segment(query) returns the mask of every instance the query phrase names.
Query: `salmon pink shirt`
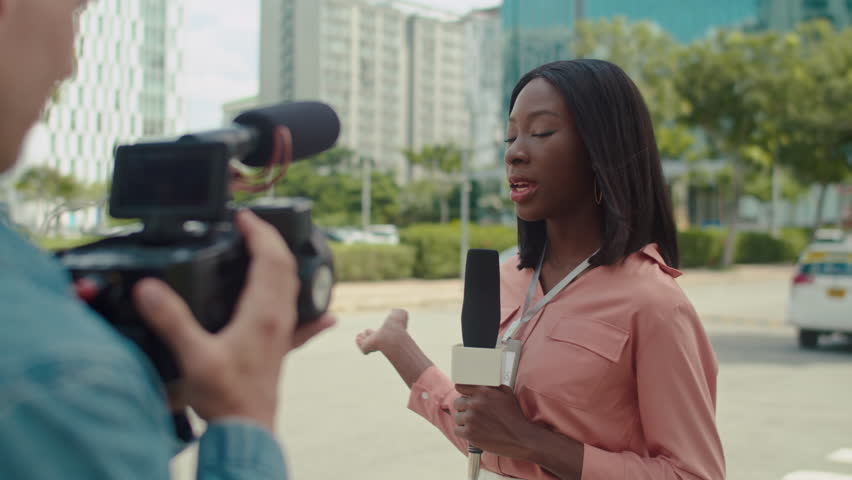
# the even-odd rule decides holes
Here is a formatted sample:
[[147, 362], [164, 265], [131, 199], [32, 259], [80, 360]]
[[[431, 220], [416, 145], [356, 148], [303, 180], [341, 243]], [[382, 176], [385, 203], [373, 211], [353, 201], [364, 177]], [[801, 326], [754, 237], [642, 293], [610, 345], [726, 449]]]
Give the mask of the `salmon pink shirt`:
[[[584, 444], [582, 480], [719, 480], [725, 478], [724, 454], [715, 422], [716, 381], [718, 366], [711, 344], [691, 304], [674, 279], [681, 273], [666, 265], [654, 243], [615, 265], [593, 268], [569, 285], [514, 335], [523, 345], [514, 392], [527, 419]], [[433, 365], [413, 384], [408, 407], [439, 428], [461, 452], [467, 453], [467, 442], [454, 434], [453, 401], [459, 396], [449, 378]], [[533, 273], [532, 269], [517, 270], [518, 256], [501, 266], [501, 334], [521, 313]], [[557, 478], [534, 463], [483, 453], [482, 468], [501, 475], [530, 480]], [[543, 296], [540, 284], [531, 304]]]

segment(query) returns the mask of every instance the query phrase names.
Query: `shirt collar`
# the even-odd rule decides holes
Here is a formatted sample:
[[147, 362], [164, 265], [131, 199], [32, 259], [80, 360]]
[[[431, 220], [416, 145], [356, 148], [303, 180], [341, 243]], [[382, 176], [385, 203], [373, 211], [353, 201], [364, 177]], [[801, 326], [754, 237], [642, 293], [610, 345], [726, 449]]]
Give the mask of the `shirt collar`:
[[643, 254], [656, 262], [664, 272], [668, 274], [673, 278], [677, 278], [682, 275], [681, 271], [667, 265], [660, 253], [658, 244], [654, 243], [650, 243], [640, 250]]

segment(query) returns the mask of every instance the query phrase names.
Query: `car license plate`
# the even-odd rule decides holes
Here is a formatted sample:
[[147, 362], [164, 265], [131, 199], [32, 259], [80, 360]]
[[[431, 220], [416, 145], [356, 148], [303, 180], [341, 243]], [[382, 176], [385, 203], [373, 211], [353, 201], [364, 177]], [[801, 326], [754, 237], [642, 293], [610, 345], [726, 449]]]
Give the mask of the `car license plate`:
[[846, 289], [838, 288], [830, 288], [827, 290], [827, 294], [829, 297], [838, 298], [844, 298], [846, 294]]

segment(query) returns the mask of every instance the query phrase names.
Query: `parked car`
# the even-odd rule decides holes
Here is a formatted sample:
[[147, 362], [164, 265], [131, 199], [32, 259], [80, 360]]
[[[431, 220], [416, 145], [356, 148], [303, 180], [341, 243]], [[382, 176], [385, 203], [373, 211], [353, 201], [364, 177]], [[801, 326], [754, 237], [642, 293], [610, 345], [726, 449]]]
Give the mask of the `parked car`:
[[841, 333], [852, 337], [852, 236], [844, 235], [827, 241], [824, 237], [817, 240], [806, 248], [800, 256], [792, 283], [790, 300], [788, 307], [788, 322], [798, 328], [798, 342], [800, 347], [810, 349], [818, 347], [820, 336], [827, 334]]
[[350, 227], [326, 228], [321, 229], [325, 235], [329, 240], [347, 245], [358, 244], [373, 244], [396, 245], [400, 243], [399, 233], [395, 225], [369, 225], [366, 230]]
[[380, 244], [397, 245], [400, 243], [400, 239], [399, 232], [396, 226], [391, 224], [381, 224], [377, 225], [369, 225], [366, 230], [367, 238], [368, 243]]

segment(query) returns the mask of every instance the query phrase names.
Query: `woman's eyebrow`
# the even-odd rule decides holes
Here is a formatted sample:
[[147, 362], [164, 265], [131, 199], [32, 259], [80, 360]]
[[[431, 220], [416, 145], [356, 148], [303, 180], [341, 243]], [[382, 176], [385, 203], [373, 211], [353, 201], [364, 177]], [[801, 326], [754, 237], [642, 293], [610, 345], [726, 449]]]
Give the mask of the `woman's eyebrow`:
[[[558, 113], [551, 110], [545, 109], [542, 109], [531, 112], [527, 117], [528, 119], [532, 119], [539, 116], [546, 115], [553, 116], [558, 118], [562, 118]], [[515, 117], [510, 116], [508, 123], [512, 123], [516, 121]]]

